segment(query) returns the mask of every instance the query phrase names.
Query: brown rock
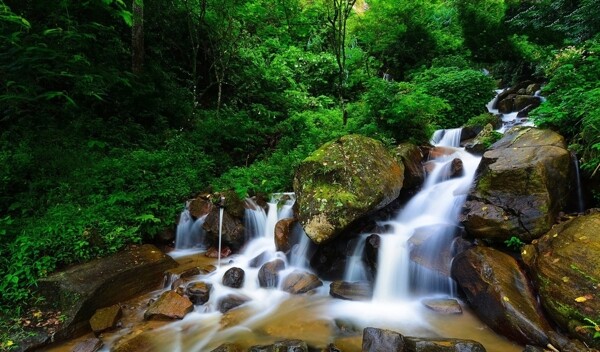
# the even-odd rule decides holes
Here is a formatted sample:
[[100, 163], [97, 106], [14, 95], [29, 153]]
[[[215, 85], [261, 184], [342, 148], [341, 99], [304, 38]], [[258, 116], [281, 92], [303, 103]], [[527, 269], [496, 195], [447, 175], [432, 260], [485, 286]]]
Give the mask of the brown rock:
[[487, 351], [481, 343], [471, 340], [444, 338], [428, 338], [408, 337], [404, 337], [405, 348], [404, 352], [483, 352]]
[[523, 109], [528, 106], [532, 106], [533, 108], [537, 107], [541, 104], [541, 100], [537, 97], [528, 95], [517, 95], [514, 99], [514, 111], [519, 111]]
[[462, 309], [459, 303], [456, 299], [425, 299], [421, 301], [423, 305], [432, 310], [438, 313], [445, 314], [462, 314]]
[[289, 218], [285, 219], [279, 220], [276, 224], [274, 232], [275, 238], [275, 243], [277, 251], [282, 251], [280, 252], [287, 253], [291, 249], [290, 236], [291, 230], [293, 226], [297, 221], [297, 220]]
[[[232, 216], [228, 211], [224, 211], [223, 216], [221, 230], [221, 237], [222, 247], [228, 247], [233, 250], [237, 250], [241, 248], [245, 242], [245, 230], [240, 219]], [[219, 218], [220, 210], [215, 207], [207, 216], [203, 225], [203, 227], [207, 241], [214, 247], [218, 247], [219, 237]]]
[[447, 156], [452, 154], [456, 152], [456, 149], [449, 147], [436, 146], [436, 147], [431, 148], [429, 152], [429, 159], [436, 159], [443, 156]]
[[549, 342], [547, 332], [552, 330], [549, 323], [545, 320], [529, 280], [513, 257], [492, 248], [476, 246], [465, 251], [455, 257], [452, 266], [452, 275], [464, 292], [470, 305], [481, 319], [496, 332], [519, 343], [546, 346]]
[[188, 297], [193, 304], [197, 305], [201, 305], [207, 302], [210, 297], [210, 293], [212, 289], [212, 284], [204, 282], [190, 282], [186, 287], [185, 292]]
[[159, 288], [163, 283], [163, 272], [178, 265], [174, 260], [152, 245], [133, 246], [116, 254], [105, 258], [94, 260], [84, 264], [73, 266], [68, 269], [39, 280], [38, 289], [41, 295], [45, 297], [48, 302], [54, 302], [58, 305], [57, 309], [61, 311], [66, 317], [62, 330], [57, 331], [54, 336], [57, 339], [66, 338], [86, 329], [92, 316], [97, 309], [126, 301], [139, 294]]
[[279, 282], [279, 271], [285, 269], [285, 263], [282, 259], [277, 259], [266, 263], [259, 269], [258, 276], [259, 283], [260, 287], [277, 287]]
[[422, 163], [424, 156], [420, 148], [413, 144], [409, 143], [403, 143], [394, 148], [394, 155], [396, 160], [404, 165], [404, 178], [403, 189], [413, 189], [421, 186], [424, 180], [425, 176], [422, 165]]
[[240, 288], [243, 286], [245, 278], [245, 274], [244, 270], [238, 267], [232, 267], [225, 272], [223, 276], [222, 283], [225, 286], [233, 288]]
[[525, 246], [522, 250], [522, 256], [533, 276], [542, 304], [550, 316], [562, 329], [567, 330], [590, 345], [596, 347], [600, 347], [600, 341], [592, 337], [595, 332], [593, 328], [583, 328], [583, 326], [593, 326], [589, 321], [583, 321], [583, 316], [600, 323], [600, 213], [592, 214], [577, 217], [555, 226], [532, 245]]
[[97, 334], [109, 330], [114, 329], [122, 315], [122, 311], [120, 306], [117, 304], [112, 306], [104, 308], [98, 309], [90, 319], [90, 324], [92, 331]]
[[284, 291], [293, 294], [300, 294], [308, 292], [314, 289], [323, 285], [322, 281], [315, 275], [311, 273], [297, 270], [286, 276], [283, 282], [282, 289]]
[[404, 344], [405, 346], [404, 336], [396, 332], [390, 330], [368, 327], [363, 330], [362, 352], [367, 352], [400, 352], [404, 351]]
[[99, 350], [103, 347], [104, 344], [100, 339], [96, 338], [90, 338], [80, 342], [73, 347], [72, 352], [95, 352]]
[[221, 313], [225, 313], [232, 309], [242, 305], [250, 300], [250, 298], [246, 296], [237, 294], [229, 294], [229, 295], [222, 297], [219, 301], [217, 305]]
[[208, 214], [213, 210], [214, 206], [207, 194], [203, 196], [200, 196], [191, 200], [188, 205], [188, 209], [193, 218], [196, 219]]
[[347, 300], [358, 301], [370, 300], [373, 294], [373, 290], [371, 284], [367, 282], [355, 282], [335, 281], [330, 284], [330, 295], [333, 297]]
[[161, 320], [180, 319], [193, 310], [193, 303], [187, 298], [181, 296], [173, 291], [166, 291], [148, 308], [144, 315], [144, 319], [148, 320], [151, 319]]

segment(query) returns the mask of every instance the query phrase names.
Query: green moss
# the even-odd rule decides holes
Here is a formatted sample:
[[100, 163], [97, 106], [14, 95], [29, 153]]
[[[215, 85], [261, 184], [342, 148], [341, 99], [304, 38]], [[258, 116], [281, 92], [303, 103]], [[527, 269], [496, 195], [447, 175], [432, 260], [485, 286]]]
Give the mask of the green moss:
[[580, 268], [575, 264], [571, 264], [569, 267], [580, 275], [584, 277], [589, 281], [595, 284], [599, 284], [600, 282], [600, 280], [592, 276], [591, 276], [586, 272]]

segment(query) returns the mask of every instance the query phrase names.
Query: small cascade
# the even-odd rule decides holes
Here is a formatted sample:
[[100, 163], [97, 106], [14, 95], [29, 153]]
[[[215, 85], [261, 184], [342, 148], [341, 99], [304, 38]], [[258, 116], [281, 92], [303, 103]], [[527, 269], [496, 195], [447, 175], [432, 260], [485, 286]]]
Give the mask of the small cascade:
[[[374, 300], [389, 301], [405, 300], [416, 294], [438, 294], [453, 295], [455, 291], [454, 284], [445, 270], [436, 266], [442, 250], [450, 247], [455, 231], [459, 211], [471, 186], [480, 158], [467, 153], [461, 148], [457, 148], [460, 142], [460, 131], [448, 130], [434, 136], [435, 145], [455, 150], [449, 154], [433, 160], [433, 171], [428, 175], [421, 191], [411, 199], [392, 221], [386, 224], [394, 230], [390, 233], [381, 235], [381, 243], [378, 261], [378, 270], [374, 292]], [[443, 176], [447, 167], [457, 158], [463, 162], [463, 176], [450, 178]], [[431, 268], [410, 259], [415, 252], [424, 262], [434, 263]], [[444, 266], [450, 263], [440, 263]]]
[[579, 162], [576, 155], [573, 152], [571, 155], [574, 165], [575, 174], [576, 190], [577, 201], [576, 204], [577, 208], [577, 212], [582, 213], [585, 211], [585, 202], [582, 189], [580, 171]]
[[[535, 126], [532, 120], [526, 117], [519, 117], [519, 112], [517, 111], [512, 112], [508, 113], [500, 113], [497, 107], [498, 97], [505, 90], [496, 90], [496, 96], [486, 105], [488, 112], [500, 116], [502, 123], [501, 127], [495, 131], [505, 133], [509, 129], [515, 126]], [[536, 91], [534, 95], [536, 97], [543, 103], [546, 99], [540, 95], [541, 91]]]
[[175, 248], [176, 250], [199, 249], [203, 249], [204, 234], [203, 225], [207, 216], [208, 215], [204, 215], [199, 218], [194, 220], [189, 211], [186, 204], [186, 209], [183, 210], [180, 216], [176, 231]]
[[309, 269], [309, 262], [308, 257], [312, 247], [313, 247], [312, 241], [310, 239], [306, 234], [301, 226], [294, 226], [294, 237], [299, 238], [299, 242], [292, 247], [291, 254], [290, 265], [297, 268], [305, 269]]
[[367, 281], [368, 278], [366, 269], [363, 260], [363, 253], [365, 248], [366, 240], [369, 234], [363, 234], [358, 237], [352, 255], [347, 258], [346, 266], [345, 271], [344, 281], [352, 282], [357, 281]]
[[252, 198], [248, 198], [245, 200], [246, 206], [244, 217], [245, 232], [245, 236], [246, 240], [250, 240], [259, 237], [263, 236], [265, 231], [267, 219], [267, 215], [264, 209], [256, 203]]

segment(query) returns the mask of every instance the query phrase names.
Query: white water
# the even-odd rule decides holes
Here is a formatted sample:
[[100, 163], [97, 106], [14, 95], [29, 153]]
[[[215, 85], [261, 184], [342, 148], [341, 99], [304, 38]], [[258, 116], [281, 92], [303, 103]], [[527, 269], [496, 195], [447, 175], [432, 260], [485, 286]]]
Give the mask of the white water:
[[188, 250], [193, 249], [202, 250], [203, 249], [204, 232], [202, 228], [207, 215], [205, 215], [195, 220], [192, 217], [187, 207], [182, 211], [176, 231], [175, 250]]
[[[496, 104], [498, 96], [503, 90], [496, 90], [497, 95], [494, 99], [487, 104], [487, 108], [489, 112], [500, 116], [502, 121], [502, 126], [496, 132], [505, 133], [509, 129], [515, 126], [535, 126], [533, 121], [527, 117], [522, 118], [518, 117], [518, 111], [513, 112], [504, 114], [500, 113], [497, 108], [493, 108]], [[539, 91], [534, 94], [541, 102], [545, 102], [545, 98], [539, 94]]]
[[576, 155], [572, 154], [573, 163], [574, 163], [576, 187], [577, 204], [577, 212], [582, 213], [585, 211], [585, 205], [582, 188], [581, 181], [579, 162]]
[[[408, 202], [395, 218], [387, 223], [394, 230], [390, 233], [381, 234], [381, 243], [378, 261], [378, 272], [375, 284], [374, 300], [389, 302], [405, 300], [414, 297], [414, 293], [425, 294], [443, 294], [452, 296], [454, 292], [454, 285], [451, 279], [433, 270], [429, 270], [410, 261], [410, 240], [420, 228], [426, 225], [429, 237], [422, 250], [434, 258], [445, 247], [449, 248], [454, 234], [450, 229], [457, 223], [459, 211], [471, 186], [480, 158], [465, 152], [462, 148], [458, 148], [460, 141], [460, 130], [446, 130], [442, 135], [436, 134], [435, 145], [446, 147], [452, 153], [433, 160], [434, 168], [427, 178], [421, 191]], [[464, 176], [451, 179], [442, 176], [443, 170], [454, 158], [459, 158], [463, 161]]]

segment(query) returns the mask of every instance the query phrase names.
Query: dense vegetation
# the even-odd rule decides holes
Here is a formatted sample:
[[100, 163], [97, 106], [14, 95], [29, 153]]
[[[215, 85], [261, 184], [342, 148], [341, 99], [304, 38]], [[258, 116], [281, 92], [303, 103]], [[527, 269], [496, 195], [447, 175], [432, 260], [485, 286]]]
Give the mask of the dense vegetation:
[[457, 126], [482, 113], [495, 88], [527, 78], [547, 82], [544, 91], [548, 101], [534, 112], [537, 123], [563, 133], [580, 159], [587, 178], [598, 180], [600, 160], [600, 35], [600, 10], [593, 0], [565, 1], [486, 0], [475, 3], [467, 0], [371, 1], [285, 0], [173, 0], [89, 0], [0, 0], [0, 308], [13, 315], [32, 301], [37, 279], [69, 264], [115, 252], [127, 244], [148, 241], [172, 225], [185, 199], [204, 189], [234, 189], [240, 196], [289, 190], [295, 165], [324, 142], [347, 133], [365, 134], [391, 144], [407, 140], [424, 144], [435, 128]]

